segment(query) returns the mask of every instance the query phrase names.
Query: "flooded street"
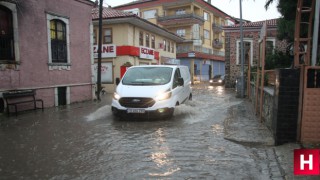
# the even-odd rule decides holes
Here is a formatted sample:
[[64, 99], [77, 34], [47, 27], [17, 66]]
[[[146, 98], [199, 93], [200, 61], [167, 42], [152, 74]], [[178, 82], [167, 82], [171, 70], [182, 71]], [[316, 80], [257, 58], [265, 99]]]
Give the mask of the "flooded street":
[[115, 119], [111, 113], [111, 95], [103, 95], [103, 102], [91, 102], [81, 103], [58, 109], [46, 109], [43, 114], [41, 111], [24, 113], [17, 116], [8, 118], [4, 116], [6, 120], [0, 122], [0, 179], [147, 179], [272, 179], [272, 166], [276, 166], [274, 153], [266, 147], [248, 147], [223, 139], [223, 124], [228, 108], [233, 105], [241, 103], [242, 99], [236, 99], [234, 90], [227, 90], [222, 86], [209, 86], [205, 84], [193, 86], [193, 100], [176, 108], [173, 118], [149, 120]]

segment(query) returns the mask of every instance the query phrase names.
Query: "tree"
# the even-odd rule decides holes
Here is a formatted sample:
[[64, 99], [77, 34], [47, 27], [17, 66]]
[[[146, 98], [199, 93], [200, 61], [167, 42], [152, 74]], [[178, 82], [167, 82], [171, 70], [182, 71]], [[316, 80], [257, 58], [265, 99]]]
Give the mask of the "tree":
[[[295, 25], [295, 21], [297, 5], [297, 0], [277, 0], [278, 5], [277, 6], [278, 10], [282, 16], [283, 17], [279, 18], [278, 25], [277, 30], [278, 28], [278, 39], [283, 40], [285, 39], [289, 42], [293, 42], [294, 38]], [[267, 0], [265, 5], [265, 9], [269, 9], [267, 8], [273, 3], [275, 3], [275, 0]], [[301, 37], [306, 36], [308, 28], [301, 28]], [[304, 21], [308, 21], [308, 17], [309, 16], [305, 15], [301, 18], [302, 23]], [[305, 1], [304, 7], [305, 6], [310, 6], [311, 1]]]
[[267, 0], [265, 6], [266, 11], [270, 5], [275, 1], [273, 0]]

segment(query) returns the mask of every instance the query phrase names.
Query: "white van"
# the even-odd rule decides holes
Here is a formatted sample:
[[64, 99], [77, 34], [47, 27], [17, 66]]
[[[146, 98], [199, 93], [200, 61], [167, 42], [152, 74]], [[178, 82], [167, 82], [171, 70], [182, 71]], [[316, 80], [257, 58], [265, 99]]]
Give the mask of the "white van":
[[157, 115], [171, 117], [173, 114], [175, 106], [177, 106], [183, 103], [187, 100], [192, 100], [191, 81], [189, 70], [187, 66], [161, 65], [147, 65], [145, 66], [134, 66], [129, 68], [126, 72], [121, 81], [117, 77], [117, 87], [112, 100], [112, 111], [115, 116], [122, 115], [120, 114], [137, 115], [135, 114], [151, 117]]

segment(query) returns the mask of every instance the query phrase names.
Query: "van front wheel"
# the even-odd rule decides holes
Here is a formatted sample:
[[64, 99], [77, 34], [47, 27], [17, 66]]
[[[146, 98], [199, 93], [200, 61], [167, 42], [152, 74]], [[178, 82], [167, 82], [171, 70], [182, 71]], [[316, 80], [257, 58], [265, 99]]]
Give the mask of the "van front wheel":
[[168, 118], [172, 118], [174, 113], [174, 108], [170, 108], [169, 110], [168, 108], [167, 117]]

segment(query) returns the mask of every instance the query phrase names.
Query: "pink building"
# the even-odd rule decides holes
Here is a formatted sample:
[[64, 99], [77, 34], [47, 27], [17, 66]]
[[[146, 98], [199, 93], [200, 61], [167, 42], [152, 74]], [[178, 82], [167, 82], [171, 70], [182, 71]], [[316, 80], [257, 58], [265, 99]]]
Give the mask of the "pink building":
[[45, 107], [49, 107], [63, 105], [86, 100], [91, 100], [93, 96], [92, 75], [91, 66], [93, 63], [93, 59], [91, 51], [91, 37], [90, 30], [92, 29], [91, 12], [94, 4], [89, 0], [8, 0], [0, 1], [0, 112], [4, 110], [5, 105], [2, 96], [3, 91], [16, 90], [32, 89], [36, 90], [36, 97], [43, 99]]

